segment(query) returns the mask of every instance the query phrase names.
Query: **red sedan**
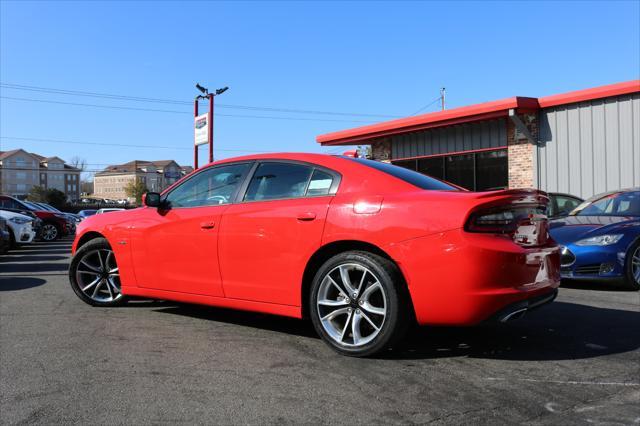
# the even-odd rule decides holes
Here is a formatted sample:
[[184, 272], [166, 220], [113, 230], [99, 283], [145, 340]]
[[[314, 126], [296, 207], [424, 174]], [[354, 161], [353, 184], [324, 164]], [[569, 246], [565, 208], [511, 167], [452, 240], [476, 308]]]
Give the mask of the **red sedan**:
[[422, 325], [472, 325], [488, 320], [506, 321], [554, 299], [559, 283], [559, 249], [548, 237], [545, 215], [547, 195], [535, 190], [511, 190], [475, 193], [394, 165], [369, 160], [314, 154], [272, 154], [241, 157], [212, 163], [190, 174], [160, 194], [146, 193], [144, 208], [89, 217], [78, 226], [69, 274], [71, 286], [81, 299], [94, 306], [111, 306], [124, 303], [128, 295], [234, 308], [311, 319], [316, 330], [331, 347], [344, 354], [358, 356], [372, 355], [394, 344], [413, 320]]

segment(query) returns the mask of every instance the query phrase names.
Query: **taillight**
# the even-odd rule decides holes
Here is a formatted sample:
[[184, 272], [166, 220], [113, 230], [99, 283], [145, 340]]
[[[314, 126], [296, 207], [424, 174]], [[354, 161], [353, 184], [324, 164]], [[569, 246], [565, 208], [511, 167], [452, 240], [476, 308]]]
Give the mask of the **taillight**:
[[545, 207], [541, 205], [533, 205], [531, 206], [507, 206], [500, 208], [481, 209], [472, 213], [465, 226], [466, 232], [502, 234], [510, 235], [516, 243], [527, 246], [546, 244], [548, 237], [547, 218], [545, 214]]

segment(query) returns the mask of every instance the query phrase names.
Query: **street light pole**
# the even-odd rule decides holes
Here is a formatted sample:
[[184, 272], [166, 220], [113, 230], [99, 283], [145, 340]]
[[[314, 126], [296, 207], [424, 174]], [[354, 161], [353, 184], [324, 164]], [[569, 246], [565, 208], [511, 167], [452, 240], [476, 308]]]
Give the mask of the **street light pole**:
[[[194, 143], [194, 169], [195, 171], [198, 167], [198, 147], [199, 146]], [[198, 112], [198, 104], [200, 96], [197, 96], [194, 101], [194, 120], [199, 115]]]
[[208, 130], [209, 148], [209, 157], [208, 161], [209, 163], [213, 162], [213, 132], [214, 110], [214, 94], [208, 94], [209, 102], [209, 120], [208, 124], [209, 128]]
[[[199, 95], [195, 98], [194, 105], [194, 117], [198, 117], [198, 103], [200, 99], [209, 99], [209, 113], [207, 125], [208, 127], [208, 132], [209, 158], [208, 156], [209, 163], [213, 161], [213, 137], [214, 105], [214, 97], [223, 93], [229, 88], [226, 86], [217, 90], [213, 93], [209, 93], [208, 89], [196, 83], [196, 88], [201, 91], [204, 95]], [[198, 145], [194, 144], [194, 169], [198, 169]]]

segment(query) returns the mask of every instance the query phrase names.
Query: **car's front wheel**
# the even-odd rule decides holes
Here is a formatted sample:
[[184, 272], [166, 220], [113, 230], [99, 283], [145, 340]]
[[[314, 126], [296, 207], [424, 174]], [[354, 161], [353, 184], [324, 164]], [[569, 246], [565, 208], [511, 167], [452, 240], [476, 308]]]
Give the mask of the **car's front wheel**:
[[626, 282], [628, 287], [634, 290], [640, 290], [640, 239], [631, 246], [627, 258], [627, 265]]
[[54, 241], [59, 238], [61, 232], [55, 224], [50, 222], [45, 222], [42, 227], [41, 236], [42, 240], [49, 242], [50, 241]]
[[340, 353], [352, 356], [369, 356], [390, 347], [404, 335], [410, 318], [410, 310], [403, 281], [395, 264], [383, 257], [367, 252], [351, 251], [338, 254], [325, 262], [316, 274], [312, 285], [309, 303], [309, 313], [316, 331], [331, 347]]
[[115, 306], [123, 304], [125, 300], [121, 292], [120, 274], [114, 253], [106, 239], [102, 238], [95, 238], [78, 249], [71, 262], [69, 272], [70, 285], [79, 298], [88, 304], [95, 306]]

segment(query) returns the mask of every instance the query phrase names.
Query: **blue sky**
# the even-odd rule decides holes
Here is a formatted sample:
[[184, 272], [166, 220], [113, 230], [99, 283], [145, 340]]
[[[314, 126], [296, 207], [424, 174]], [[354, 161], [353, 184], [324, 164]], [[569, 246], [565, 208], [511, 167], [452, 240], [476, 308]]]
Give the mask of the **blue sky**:
[[[210, 88], [229, 86], [230, 90], [215, 100], [221, 104], [395, 116], [407, 116], [436, 99], [440, 87], [446, 87], [449, 108], [512, 96], [541, 96], [639, 78], [640, 72], [640, 2], [385, 2], [52, 2], [2, 1], [0, 5], [0, 82], [7, 84], [187, 101], [194, 99], [196, 81]], [[138, 102], [17, 90], [2, 86], [0, 104], [0, 150], [20, 147], [42, 154], [86, 158], [90, 170], [135, 159], [175, 159], [182, 164], [192, 163], [192, 107], [188, 105]], [[216, 159], [254, 151], [297, 151], [334, 152], [342, 149], [320, 147], [314, 140], [318, 134], [383, 120], [372, 116], [326, 115], [224, 108], [215, 109], [219, 114], [279, 117], [283, 119], [218, 116], [215, 121]], [[180, 111], [176, 113], [112, 109], [19, 100], [8, 98]], [[150, 149], [11, 139], [20, 138], [175, 147]], [[207, 157], [202, 147], [201, 162]]]

